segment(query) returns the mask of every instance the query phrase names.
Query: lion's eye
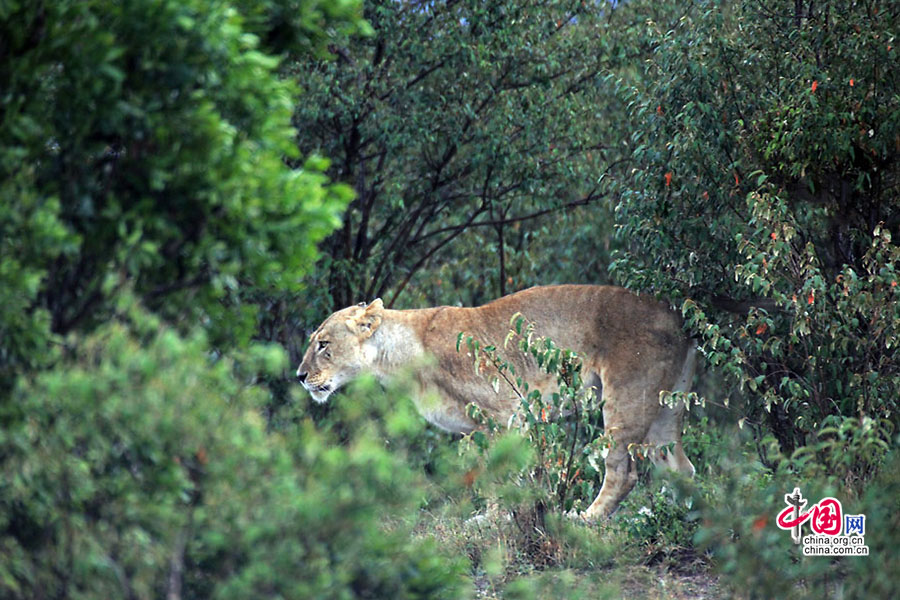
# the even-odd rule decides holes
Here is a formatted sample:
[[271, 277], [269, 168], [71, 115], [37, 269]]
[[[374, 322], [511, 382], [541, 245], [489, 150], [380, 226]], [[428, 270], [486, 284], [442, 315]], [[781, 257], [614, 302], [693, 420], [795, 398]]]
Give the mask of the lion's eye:
[[328, 341], [319, 341], [318, 343], [317, 350], [320, 351], [324, 350], [327, 346], [328, 345]]

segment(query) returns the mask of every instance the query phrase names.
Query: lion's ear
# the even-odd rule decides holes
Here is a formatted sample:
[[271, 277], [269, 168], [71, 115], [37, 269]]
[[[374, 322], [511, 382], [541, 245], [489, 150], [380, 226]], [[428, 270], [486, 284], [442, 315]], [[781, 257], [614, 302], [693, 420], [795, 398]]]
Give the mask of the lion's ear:
[[362, 313], [348, 320], [347, 323], [351, 330], [363, 339], [370, 337], [380, 325], [382, 321], [384, 309], [382, 300], [379, 298], [366, 306]]
[[377, 313], [380, 318], [384, 310], [383, 302], [381, 298], [377, 298], [366, 307], [366, 313]]

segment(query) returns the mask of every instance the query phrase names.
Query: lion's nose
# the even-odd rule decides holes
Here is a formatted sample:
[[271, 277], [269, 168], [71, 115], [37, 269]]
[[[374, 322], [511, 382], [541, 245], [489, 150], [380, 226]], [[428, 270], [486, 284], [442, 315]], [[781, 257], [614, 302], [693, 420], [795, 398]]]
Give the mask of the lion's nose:
[[306, 378], [307, 378], [308, 374], [307, 372], [302, 372], [298, 371], [297, 373], [297, 377], [300, 383], [301, 383], [305, 382]]

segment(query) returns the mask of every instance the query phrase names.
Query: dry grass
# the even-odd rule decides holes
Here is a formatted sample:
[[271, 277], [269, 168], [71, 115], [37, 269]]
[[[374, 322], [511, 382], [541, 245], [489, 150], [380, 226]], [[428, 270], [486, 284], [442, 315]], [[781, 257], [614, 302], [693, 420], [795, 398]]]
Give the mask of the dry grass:
[[432, 538], [449, 553], [469, 557], [474, 598], [543, 598], [551, 592], [554, 599], [575, 598], [628, 598], [656, 600], [671, 599], [683, 600], [727, 598], [731, 596], [721, 586], [705, 561], [689, 556], [648, 566], [645, 549], [626, 539], [622, 531], [613, 524], [590, 526], [555, 515], [542, 515], [527, 511], [511, 512], [493, 508], [472, 514], [469, 507], [449, 504], [440, 510], [421, 512], [415, 535]]

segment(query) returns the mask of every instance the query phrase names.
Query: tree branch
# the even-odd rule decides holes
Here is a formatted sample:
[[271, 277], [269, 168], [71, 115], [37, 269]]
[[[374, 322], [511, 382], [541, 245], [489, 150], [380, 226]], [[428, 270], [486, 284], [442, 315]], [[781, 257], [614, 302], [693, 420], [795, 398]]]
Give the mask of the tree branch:
[[530, 220], [559, 211], [587, 205], [594, 201], [604, 197], [604, 194], [596, 195], [593, 189], [592, 192], [583, 198], [561, 205], [533, 212], [525, 215], [521, 215], [508, 218], [504, 217], [499, 219], [491, 219], [483, 221], [473, 222], [470, 220], [461, 224], [440, 228], [426, 233], [421, 236], [410, 241], [409, 245], [414, 245], [440, 234], [450, 232], [455, 232], [474, 227], [494, 227], [506, 225], [512, 223]]
[[[425, 265], [431, 257], [435, 254], [444, 246], [461, 234], [467, 227], [463, 226], [455, 231], [442, 240], [428, 251], [422, 258], [413, 265], [387, 305], [390, 309], [408, 284], [415, 273]], [[482, 207], [471, 216], [469, 220], [470, 223], [487, 208], [483, 204]]]

